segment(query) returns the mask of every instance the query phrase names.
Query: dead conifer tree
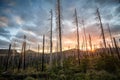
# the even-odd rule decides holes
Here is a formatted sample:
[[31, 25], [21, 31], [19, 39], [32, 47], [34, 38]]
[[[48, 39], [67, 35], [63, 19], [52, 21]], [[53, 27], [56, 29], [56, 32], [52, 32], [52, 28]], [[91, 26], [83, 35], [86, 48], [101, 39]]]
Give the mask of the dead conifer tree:
[[83, 36], [82, 37], [82, 41], [83, 39], [81, 47], [82, 51], [83, 49], [82, 56], [86, 57], [85, 56], [84, 52], [85, 48], [85, 40]]
[[43, 73], [44, 69], [44, 54], [45, 42], [45, 35], [43, 35], [43, 46], [42, 59], [42, 64], [41, 68], [42, 68], [41, 70]]
[[18, 66], [18, 70], [19, 72], [22, 62], [22, 51], [19, 55], [19, 59]]
[[109, 45], [109, 49], [112, 57], [114, 57], [114, 55], [110, 44], [107, 45]]
[[91, 35], [89, 33], [89, 45], [92, 52], [92, 46]]
[[23, 68], [25, 71], [25, 63], [26, 65], [25, 61], [25, 57], [26, 45], [26, 36], [24, 34], [24, 40], [22, 46], [21, 54], [19, 54], [19, 60], [18, 67], [18, 71], [20, 69], [21, 65], [21, 63]]
[[62, 46], [62, 35], [61, 30], [62, 32], [61, 25], [61, 13], [60, 0], [57, 0], [57, 24], [59, 36], [59, 41], [60, 53], [60, 66], [63, 67], [63, 59]]
[[104, 31], [102, 22], [100, 13], [98, 7], [97, 9], [97, 15], [99, 22], [101, 31], [103, 42], [105, 50], [106, 50], [106, 43]]
[[50, 12], [51, 14], [51, 22], [50, 35], [50, 69], [52, 66], [52, 25], [53, 17], [52, 8]]
[[109, 28], [109, 24], [107, 24], [108, 28], [109, 34], [111, 41], [112, 47], [114, 47], [113, 44], [112, 36], [110, 26]]
[[26, 53], [25, 55], [26, 51], [26, 36], [24, 34], [24, 40], [22, 48], [23, 58], [23, 68], [25, 71], [26, 65]]
[[37, 63], [36, 67], [38, 72], [38, 68], [39, 56], [39, 43], [38, 45], [38, 53], [36, 53], [37, 57], [36, 55], [36, 65]]
[[12, 68], [14, 69], [15, 65], [15, 55], [16, 57], [15, 47], [16, 45], [14, 40], [12, 47], [14, 47], [12, 49], [14, 50], [12, 50], [11, 63]]
[[5, 71], [7, 71], [8, 70], [9, 60], [11, 53], [11, 44], [9, 44], [9, 50], [8, 51], [6, 64]]
[[91, 52], [90, 56], [93, 56], [92, 48], [92, 44], [91, 35], [89, 33], [89, 45]]
[[58, 66], [58, 57], [59, 59], [58, 52], [58, 35], [56, 35], [56, 41], [57, 39], [56, 44], [56, 49], [55, 47], [56, 51], [55, 60], [55, 65]]
[[120, 56], [118, 47], [114, 36], [113, 38], [114, 44], [117, 55], [117, 56], [120, 61]]
[[77, 12], [75, 8], [75, 21], [77, 33], [77, 48], [78, 58], [78, 62], [80, 66], [80, 57], [79, 44], [79, 34], [78, 21]]
[[88, 48], [87, 44], [87, 40], [85, 27], [84, 22], [84, 20], [82, 20], [83, 30], [85, 42], [86, 54], [87, 56], [88, 54], [88, 53], [87, 46]]
[[85, 41], [83, 35], [82, 38], [83, 41], [82, 42], [81, 49], [84, 50], [84, 45]]

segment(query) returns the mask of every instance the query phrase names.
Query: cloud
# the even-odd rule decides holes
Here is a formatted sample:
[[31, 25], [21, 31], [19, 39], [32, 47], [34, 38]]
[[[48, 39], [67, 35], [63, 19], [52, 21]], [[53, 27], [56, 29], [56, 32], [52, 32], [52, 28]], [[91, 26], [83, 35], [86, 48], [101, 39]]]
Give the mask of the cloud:
[[[22, 41], [17, 44], [21, 44], [23, 40], [23, 35], [27, 35], [27, 42], [33, 44], [37, 43], [42, 42], [42, 35], [45, 34], [47, 39], [48, 40], [50, 28], [50, 20], [50, 12], [49, 14], [50, 9], [53, 9], [53, 15], [55, 19], [56, 15], [55, 11], [56, 9], [56, 0], [24, 0], [24, 3], [23, 0], [10, 0], [12, 1], [6, 0], [1, 0], [0, 3], [0, 12], [1, 10], [0, 17], [0, 24], [1, 28], [0, 32], [0, 35], [5, 37], [6, 35], [6, 38], [10, 38], [16, 39]], [[98, 38], [99, 34], [100, 36], [100, 31], [98, 28], [100, 27], [95, 23], [97, 22], [95, 18], [96, 17], [95, 13], [96, 11], [96, 7], [99, 7], [100, 12], [103, 24], [104, 26], [108, 21], [111, 27], [112, 25], [111, 30], [114, 32], [112, 33], [118, 32], [120, 31], [119, 27], [120, 21], [119, 16], [120, 18], [120, 7], [118, 1], [118, 0], [76, 0], [62, 0], [61, 2], [62, 26], [62, 33], [63, 41], [69, 41], [65, 43], [67, 45], [73, 41], [74, 41], [73, 44], [76, 40], [76, 28], [74, 23], [74, 18], [73, 13], [74, 15], [74, 9], [76, 8], [78, 13], [79, 27], [81, 27], [80, 30], [80, 39], [83, 34], [82, 28], [80, 23], [83, 18], [85, 21], [86, 30], [87, 34], [91, 34], [94, 38]], [[53, 35], [57, 34], [56, 33], [54, 28]], [[56, 27], [55, 24], [56, 22], [54, 18], [54, 27]], [[6, 28], [2, 28], [1, 27], [6, 26], [8, 27]], [[11, 38], [11, 33], [16, 36], [12, 36]]]
[[14, 18], [16, 23], [19, 25], [23, 25], [24, 23], [23, 19], [19, 16], [15, 16]]
[[[22, 29], [20, 30], [19, 30], [17, 34], [16, 33], [15, 37], [12, 38], [12, 41], [16, 41], [18, 43], [16, 43], [18, 47], [19, 48], [20, 48], [24, 40], [23, 38], [25, 34], [26, 36], [27, 47], [26, 45], [27, 49], [29, 45], [30, 45], [32, 49], [36, 49], [38, 44], [42, 45], [40, 44], [42, 44], [42, 39], [43, 41], [42, 36], [43, 35], [38, 35], [33, 32], [34, 31], [30, 31]], [[46, 40], [48, 40], [47, 37], [46, 35]]]
[[0, 38], [0, 48], [8, 48], [9, 46], [9, 42], [7, 41], [1, 40]]
[[119, 13], [120, 13], [120, 5], [116, 8], [116, 12]]
[[25, 30], [21, 29], [23, 30], [21, 30], [17, 33], [15, 37], [22, 40], [20, 41], [23, 41], [23, 36], [26, 35], [27, 37], [27, 41], [30, 43], [37, 43], [41, 42], [42, 38], [41, 39], [41, 35], [36, 35], [34, 32]]
[[94, 0], [94, 2], [99, 4], [100, 5], [104, 5], [105, 7], [106, 3], [108, 5], [115, 4], [119, 4], [119, 0]]
[[11, 35], [10, 32], [2, 27], [0, 27], [0, 36], [2, 36], [8, 39], [10, 39]]
[[120, 18], [120, 5], [116, 7], [115, 12], [115, 16], [119, 16], [117, 17]]
[[0, 21], [4, 23], [8, 23], [8, 19], [6, 17], [2, 16], [0, 17]]
[[0, 27], [4, 27], [8, 26], [8, 18], [4, 16], [0, 16]]
[[111, 25], [112, 27], [111, 28], [111, 32], [114, 34], [120, 32], [120, 25]]

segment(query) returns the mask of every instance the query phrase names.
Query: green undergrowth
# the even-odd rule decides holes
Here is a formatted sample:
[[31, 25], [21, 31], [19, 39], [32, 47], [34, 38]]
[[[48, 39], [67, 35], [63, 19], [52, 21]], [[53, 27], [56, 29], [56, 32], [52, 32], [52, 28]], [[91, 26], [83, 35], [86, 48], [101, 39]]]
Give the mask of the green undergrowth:
[[[104, 57], [99, 56], [97, 57], [85, 57], [80, 60], [80, 64], [78, 64], [78, 60], [73, 57], [70, 57], [66, 59], [64, 59], [63, 67], [62, 67], [58, 65], [53, 64], [52, 68], [50, 70], [48, 66], [49, 65], [45, 65], [45, 69], [42, 73], [41, 69], [38, 70], [34, 67], [27, 67], [26, 70], [24, 70], [20, 69], [19, 71], [16, 69], [12, 70], [8, 70], [8, 71], [11, 75], [15, 75], [10, 79], [16, 80], [13, 78], [17, 77], [16, 78], [20, 76], [21, 76], [24, 78], [20, 80], [119, 80], [120, 78], [120, 63], [118, 59], [111, 56], [102, 56]], [[9, 80], [5, 78], [3, 79], [3, 77], [4, 76], [0, 75], [0, 80], [5, 80]]]

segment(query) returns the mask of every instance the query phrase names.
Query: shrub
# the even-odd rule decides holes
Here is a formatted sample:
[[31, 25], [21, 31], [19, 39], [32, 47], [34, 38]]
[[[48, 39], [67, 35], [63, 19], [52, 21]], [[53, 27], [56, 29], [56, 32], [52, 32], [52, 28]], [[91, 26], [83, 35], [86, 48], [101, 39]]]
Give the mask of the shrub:
[[109, 56], [104, 56], [106, 57], [102, 57], [97, 60], [96, 59], [96, 63], [95, 66], [96, 70], [105, 70], [111, 73], [115, 73], [117, 69], [117, 67], [115, 63], [119, 63], [117, 62], [116, 61], [113, 57]]
[[99, 71], [90, 70], [92, 71], [88, 71], [85, 76], [85, 80], [117, 80], [117, 77], [114, 75], [107, 72], [103, 70], [98, 72]]
[[87, 58], [85, 58], [81, 60], [80, 66], [80, 70], [85, 73], [86, 73], [87, 70], [89, 66], [89, 59]]

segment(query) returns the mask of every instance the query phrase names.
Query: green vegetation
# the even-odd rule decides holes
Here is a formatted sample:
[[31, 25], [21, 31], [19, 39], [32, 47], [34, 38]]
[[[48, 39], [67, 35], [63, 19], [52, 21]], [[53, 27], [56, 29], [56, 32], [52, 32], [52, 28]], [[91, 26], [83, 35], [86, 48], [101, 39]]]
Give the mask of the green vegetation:
[[[100, 57], [102, 56], [98, 56], [94, 57], [85, 57], [80, 60], [80, 65], [78, 65], [78, 60], [77, 60], [73, 57], [69, 57], [65, 59], [64, 60], [64, 67], [61, 67], [57, 65], [53, 64], [53, 66], [51, 70], [50, 70], [48, 66], [50, 66], [47, 63], [44, 65], [45, 69], [42, 73], [40, 66], [42, 65], [38, 65], [39, 67], [38, 71], [35, 66], [28, 67], [27, 66], [26, 70], [24, 70], [20, 69], [19, 71], [16, 69], [12, 70], [11, 68], [7, 70], [9, 71], [8, 72], [7, 74], [11, 76], [4, 75], [1, 68], [1, 71], [0, 80], [5, 79], [3, 80], [7, 80], [11, 79], [11, 80], [15, 80], [17, 78], [22, 78], [19, 80], [40, 80], [38, 79], [43, 80], [119, 80], [120, 78], [120, 74], [119, 59], [115, 58], [111, 56], [106, 56]], [[8, 76], [10, 78], [8, 79]]]

